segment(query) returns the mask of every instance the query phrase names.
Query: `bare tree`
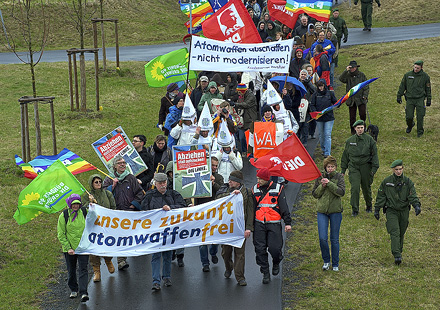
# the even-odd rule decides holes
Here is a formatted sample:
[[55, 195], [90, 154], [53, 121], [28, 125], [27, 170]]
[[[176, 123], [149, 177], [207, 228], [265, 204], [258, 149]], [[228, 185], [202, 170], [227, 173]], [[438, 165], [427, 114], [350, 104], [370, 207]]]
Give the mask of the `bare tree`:
[[[7, 27], [4, 25], [5, 34], [9, 49], [24, 63], [29, 65], [31, 76], [32, 90], [33, 98], [37, 97], [37, 93], [35, 71], [35, 66], [38, 64], [42, 57], [48, 34], [48, 29], [47, 18], [45, 14], [45, 6], [43, 0], [38, 1], [34, 0], [13, 0], [11, 16], [14, 27]], [[41, 135], [38, 102], [33, 102], [36, 133], [37, 155], [41, 155]], [[23, 39], [27, 50], [25, 53], [19, 52], [15, 42], [19, 37]], [[16, 33], [12, 33], [8, 30], [13, 28], [17, 29]], [[25, 113], [28, 113], [26, 104]], [[36, 14], [38, 10], [40, 13]]]

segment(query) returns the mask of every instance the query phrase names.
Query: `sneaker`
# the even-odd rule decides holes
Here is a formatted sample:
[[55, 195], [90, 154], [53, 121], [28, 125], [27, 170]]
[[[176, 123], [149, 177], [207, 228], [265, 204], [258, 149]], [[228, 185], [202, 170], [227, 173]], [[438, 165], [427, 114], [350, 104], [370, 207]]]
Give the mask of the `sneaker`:
[[213, 264], [217, 264], [218, 262], [219, 261], [217, 256], [215, 255], [213, 255], [211, 259], [211, 260]]
[[275, 276], [279, 274], [280, 270], [280, 268], [279, 264], [274, 264], [272, 270], [272, 274]]
[[336, 266], [335, 266], [331, 269], [334, 271], [338, 272], [339, 270], [340, 269]]
[[226, 270], [224, 273], [224, 277], [228, 279], [231, 277], [232, 271]]
[[72, 299], [77, 297], [78, 296], [78, 292], [71, 292], [69, 298], [71, 298]]
[[89, 296], [87, 294], [83, 294], [81, 297], [81, 302], [85, 302], [89, 300]]
[[238, 281], [238, 285], [241, 286], [247, 286], [247, 283], [245, 279], [241, 279], [243, 280]]
[[324, 263], [322, 267], [323, 272], [324, 271], [329, 270], [330, 266], [330, 264], [328, 263]]
[[163, 281], [165, 287], [169, 287], [172, 286], [172, 282], [171, 282], [170, 278], [164, 278]]
[[204, 265], [202, 269], [204, 273], [205, 272], [210, 272], [210, 268], [209, 265]]
[[269, 284], [270, 280], [270, 274], [268, 271], [264, 273], [263, 276], [262, 283], [265, 284]]
[[180, 267], [184, 267], [184, 265], [183, 258], [177, 258], [178, 266]]
[[121, 260], [118, 264], [118, 269], [120, 270], [124, 270], [128, 268], [129, 266], [129, 265], [124, 259], [122, 262]]
[[161, 288], [159, 283], [153, 283], [152, 290], [157, 291], [159, 291]]

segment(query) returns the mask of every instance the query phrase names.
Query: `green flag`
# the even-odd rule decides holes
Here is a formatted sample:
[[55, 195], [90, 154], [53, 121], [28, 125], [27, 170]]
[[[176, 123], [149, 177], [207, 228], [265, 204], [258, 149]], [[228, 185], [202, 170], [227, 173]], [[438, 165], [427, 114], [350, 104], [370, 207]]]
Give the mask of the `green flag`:
[[59, 159], [48, 168], [44, 172], [40, 174], [24, 189], [20, 193], [18, 201], [18, 208], [13, 217], [20, 225], [28, 222], [43, 212], [51, 214], [62, 210], [66, 205], [65, 199], [74, 193], [81, 195], [85, 190], [81, 184], [64, 165]]
[[[173, 82], [182, 81], [186, 80], [188, 69], [188, 52], [186, 48], [180, 49], [155, 58], [149, 62], [145, 66], [145, 73], [146, 79], [150, 87], [162, 87], [167, 85]], [[189, 79], [196, 78], [196, 73], [193, 71], [189, 71]]]

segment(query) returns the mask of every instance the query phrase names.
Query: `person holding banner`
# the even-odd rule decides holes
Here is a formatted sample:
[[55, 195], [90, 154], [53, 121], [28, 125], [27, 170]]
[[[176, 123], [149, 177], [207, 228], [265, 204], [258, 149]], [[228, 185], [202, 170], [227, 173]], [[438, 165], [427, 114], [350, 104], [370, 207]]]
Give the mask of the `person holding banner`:
[[[61, 213], [58, 220], [57, 231], [58, 240], [60, 241], [66, 262], [68, 273], [68, 285], [71, 291], [69, 298], [76, 298], [79, 294], [81, 297], [81, 302], [86, 302], [89, 298], [87, 290], [88, 282], [88, 267], [89, 255], [78, 255], [74, 253], [79, 244], [85, 227], [85, 219], [88, 211], [84, 208], [81, 208], [81, 197], [77, 194], [71, 194], [66, 200], [68, 209]], [[78, 262], [79, 273], [79, 277], [77, 281], [77, 264]]]
[[174, 126], [170, 132], [170, 137], [174, 138], [177, 142], [177, 145], [186, 145], [191, 144], [192, 139], [196, 131], [197, 126], [196, 124], [197, 118], [196, 111], [190, 100], [189, 95], [186, 96], [183, 109], [180, 122]]
[[[155, 173], [153, 180], [154, 180], [155, 189], [153, 189], [147, 192], [142, 202], [142, 210], [150, 210], [161, 209], [164, 211], [169, 211], [172, 209], [187, 207], [185, 201], [180, 193], [174, 190], [167, 189], [167, 175], [163, 173]], [[154, 253], [151, 259], [153, 283], [152, 290], [157, 291], [161, 289], [160, 284], [162, 278], [164, 286], [168, 287], [172, 285], [171, 280], [171, 263], [172, 251], [164, 251], [162, 252]], [[162, 259], [162, 277], [160, 269], [161, 262], [161, 257]]]
[[[321, 117], [317, 119], [317, 126], [320, 138], [320, 144], [322, 152], [324, 157], [331, 156], [331, 134], [335, 118], [332, 110]], [[320, 79], [317, 84], [318, 90], [312, 95], [310, 104], [310, 108], [312, 112], [317, 111], [321, 111], [337, 102], [334, 92], [328, 90], [326, 82], [324, 79]]]
[[[135, 176], [126, 169], [126, 163], [121, 155], [116, 155], [113, 160], [113, 173], [111, 173], [111, 179], [108, 175], [104, 180], [103, 187], [107, 187], [112, 192], [115, 199], [117, 210], [132, 211], [141, 210], [141, 202], [144, 196], [143, 191]], [[129, 265], [126, 261], [126, 257], [118, 257], [118, 269], [123, 270], [129, 267]]]
[[[241, 248], [233, 247], [229, 245], [222, 245], [222, 257], [224, 261], [226, 269], [224, 275], [228, 280], [232, 274], [233, 269], [238, 285], [243, 286], [247, 285], [244, 274], [245, 264], [245, 251], [246, 239], [249, 238], [254, 228], [254, 213], [256, 202], [251, 190], [246, 188], [244, 185], [244, 179], [241, 171], [236, 170], [231, 172], [229, 177], [228, 186], [225, 190], [225, 192], [221, 191], [218, 194], [216, 198], [219, 198], [227, 196], [231, 194], [237, 194], [241, 193], [243, 196], [243, 202], [245, 225], [245, 233], [244, 235], [245, 239]], [[232, 252], [234, 252], [234, 261], [232, 258]]]
[[160, 134], [156, 136], [153, 144], [146, 149], [152, 155], [153, 159], [153, 172], [164, 172], [168, 162], [172, 160], [172, 156], [171, 149], [167, 147], [167, 141], [165, 136]]
[[324, 262], [321, 270], [325, 271], [330, 269], [330, 251], [328, 243], [328, 225], [330, 225], [331, 258], [333, 271], [339, 271], [339, 232], [342, 219], [342, 212], [343, 210], [341, 198], [345, 195], [345, 183], [343, 174], [336, 172], [337, 164], [336, 160], [333, 156], [329, 156], [324, 159], [324, 171], [320, 177], [315, 182], [312, 192], [313, 197], [318, 199], [317, 206], [317, 213], [318, 231], [322, 258]]
[[[89, 178], [88, 182], [90, 186], [90, 192], [85, 192], [81, 195], [82, 207], [87, 208], [90, 203], [95, 203], [101, 206], [111, 209], [116, 209], [116, 203], [114, 198], [111, 192], [107, 190], [102, 187], [102, 183], [103, 181], [100, 175], [94, 174]], [[94, 272], [94, 276], [93, 281], [98, 283], [101, 279], [101, 273], [100, 269], [101, 261], [101, 256], [90, 255], [90, 264], [92, 265]], [[112, 275], [115, 271], [112, 261], [112, 257], [103, 257], [108, 270]]]
[[133, 138], [132, 143], [138, 153], [141, 157], [147, 167], [147, 170], [137, 175], [137, 178], [140, 183], [142, 188], [146, 190], [150, 189], [150, 184], [154, 174], [153, 165], [153, 159], [151, 155], [145, 147], [146, 139], [145, 135], [135, 135]]
[[263, 273], [263, 284], [268, 284], [270, 280], [269, 264], [267, 250], [271, 254], [273, 263], [272, 272], [274, 276], [278, 275], [280, 270], [279, 264], [283, 258], [282, 252], [283, 242], [281, 219], [283, 219], [285, 226], [285, 232], [291, 232], [291, 218], [284, 191], [284, 186], [275, 182], [270, 181], [271, 176], [268, 168], [262, 168], [257, 171], [257, 184], [253, 187], [252, 191], [256, 201], [255, 217], [253, 241], [256, 255], [256, 261], [260, 268], [260, 272]]

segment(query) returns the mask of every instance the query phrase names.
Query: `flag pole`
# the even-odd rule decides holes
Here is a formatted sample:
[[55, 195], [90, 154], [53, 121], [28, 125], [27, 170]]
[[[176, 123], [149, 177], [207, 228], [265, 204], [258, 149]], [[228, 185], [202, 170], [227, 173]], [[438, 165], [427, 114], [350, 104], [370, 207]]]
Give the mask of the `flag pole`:
[[188, 56], [188, 66], [187, 70], [186, 85], [186, 93], [188, 94], [189, 75], [190, 69], [189, 70], [190, 66], [191, 53], [192, 47], [191, 49], [192, 45], [192, 33], [190, 33], [190, 44]]

